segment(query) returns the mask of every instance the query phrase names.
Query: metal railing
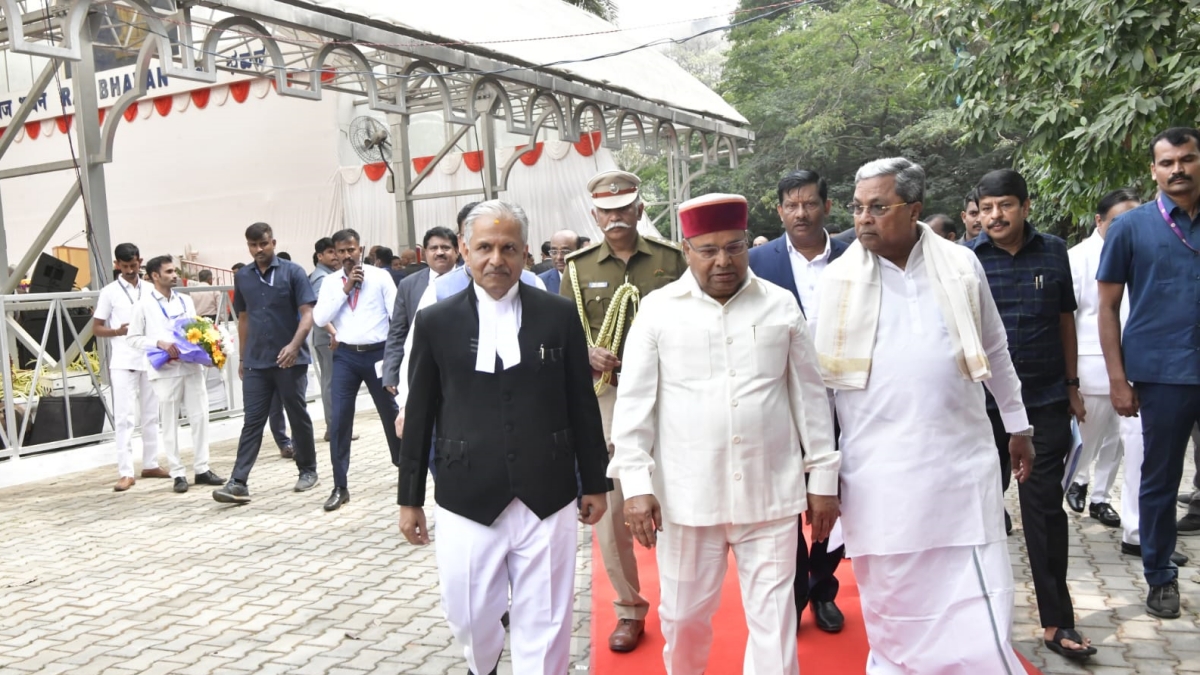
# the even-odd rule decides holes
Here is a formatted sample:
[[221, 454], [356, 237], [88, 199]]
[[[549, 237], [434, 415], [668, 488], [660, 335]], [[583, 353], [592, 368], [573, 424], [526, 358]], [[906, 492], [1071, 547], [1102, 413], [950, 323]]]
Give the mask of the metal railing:
[[[85, 291], [68, 293], [30, 294], [0, 296], [0, 361], [3, 365], [3, 399], [0, 403], [0, 460], [104, 441], [113, 439], [113, 422], [111, 380], [108, 373], [108, 341], [94, 338], [92, 317], [99, 292]], [[210, 420], [241, 414], [237, 348], [233, 349], [221, 372], [226, 408], [210, 412]], [[218, 321], [236, 340], [236, 328], [228, 292], [232, 286], [177, 288], [181, 293], [218, 292]]]

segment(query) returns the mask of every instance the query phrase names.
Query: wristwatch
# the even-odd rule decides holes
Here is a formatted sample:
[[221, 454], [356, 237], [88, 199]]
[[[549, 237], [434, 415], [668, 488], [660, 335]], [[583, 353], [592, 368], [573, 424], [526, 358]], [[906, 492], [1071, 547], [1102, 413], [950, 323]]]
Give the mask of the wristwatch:
[[1080, 378], [1069, 378], [1065, 380], [1065, 385], [1068, 387], [1080, 387]]
[[1011, 434], [1012, 436], [1033, 437], [1034, 435], [1034, 428], [1031, 424], [1027, 429], [1020, 431], [1014, 432]]

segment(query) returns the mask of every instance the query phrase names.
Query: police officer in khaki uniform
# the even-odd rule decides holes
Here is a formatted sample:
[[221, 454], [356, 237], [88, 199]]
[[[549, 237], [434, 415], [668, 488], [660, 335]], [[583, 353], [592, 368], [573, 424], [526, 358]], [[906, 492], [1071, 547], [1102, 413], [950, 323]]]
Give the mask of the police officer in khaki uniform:
[[[589, 354], [594, 373], [605, 435], [612, 457], [611, 428], [624, 338], [634, 317], [638, 299], [678, 279], [688, 269], [680, 249], [665, 240], [641, 237], [635, 228], [645, 210], [639, 192], [640, 179], [636, 175], [621, 171], [606, 171], [592, 178], [587, 187], [594, 205], [593, 216], [604, 237], [603, 241], [573, 253], [567, 260], [560, 287], [560, 294], [576, 302], [589, 339]], [[635, 650], [642, 633], [649, 604], [641, 595], [631, 533], [622, 520], [624, 497], [618, 480], [608, 495], [608, 509], [596, 527], [606, 571], [616, 593], [615, 609], [618, 623], [609, 640], [610, 650], [624, 652]]]

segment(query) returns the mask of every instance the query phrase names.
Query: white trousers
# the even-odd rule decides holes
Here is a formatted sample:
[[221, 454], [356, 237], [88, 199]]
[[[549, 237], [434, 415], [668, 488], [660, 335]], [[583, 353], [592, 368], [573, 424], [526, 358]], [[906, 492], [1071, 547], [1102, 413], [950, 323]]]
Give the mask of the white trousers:
[[749, 635], [742, 672], [748, 675], [797, 675], [799, 671], [796, 636], [797, 624], [793, 585], [796, 571], [796, 552], [799, 534], [799, 518], [793, 517], [757, 524], [693, 527], [665, 522], [656, 547], [661, 589], [659, 616], [666, 644], [663, 653], [667, 675], [701, 675], [707, 667], [713, 633], [711, 620], [719, 605], [722, 586], [727, 572], [729, 549], [734, 552]]
[[137, 425], [137, 414], [140, 408], [142, 440], [143, 469], [158, 469], [159, 427], [158, 401], [146, 371], [110, 369], [117, 465], [120, 477], [134, 477], [132, 438]]
[[1010, 644], [1015, 585], [1005, 540], [984, 545], [940, 548], [911, 554], [858, 556], [852, 559], [870, 648], [866, 675], [1021, 675], [1025, 673]]
[[487, 675], [496, 667], [504, 647], [505, 634], [500, 617], [510, 610], [511, 653], [513, 672], [523, 675], [561, 675], [569, 671], [577, 541], [576, 508], [574, 502], [542, 521], [526, 506], [515, 498], [490, 527], [438, 507], [436, 514], [436, 552], [443, 610], [456, 640], [463, 646], [468, 669], [479, 675]]
[[1141, 467], [1144, 455], [1144, 441], [1140, 417], [1120, 417], [1119, 425], [1121, 438], [1124, 446], [1124, 470], [1121, 505], [1122, 541], [1132, 545], [1140, 545], [1139, 522], [1139, 495], [1141, 479]]
[[186, 468], [181, 459], [178, 440], [180, 407], [181, 402], [186, 408], [193, 443], [194, 459], [194, 472], [198, 474], [209, 471], [208, 421], [209, 422], [207, 387], [204, 372], [198, 371], [180, 376], [152, 380], [153, 389], [159, 401], [159, 417], [162, 428], [163, 445], [167, 455], [171, 478], [186, 477]]
[[[1083, 394], [1087, 420], [1079, 426], [1083, 444], [1074, 483], [1082, 485], [1092, 484], [1090, 500], [1091, 504], [1111, 503], [1111, 493], [1121, 461], [1122, 454], [1118, 415], [1112, 405], [1109, 395], [1095, 395]], [[1091, 482], [1092, 462], [1096, 464], [1094, 484]]]

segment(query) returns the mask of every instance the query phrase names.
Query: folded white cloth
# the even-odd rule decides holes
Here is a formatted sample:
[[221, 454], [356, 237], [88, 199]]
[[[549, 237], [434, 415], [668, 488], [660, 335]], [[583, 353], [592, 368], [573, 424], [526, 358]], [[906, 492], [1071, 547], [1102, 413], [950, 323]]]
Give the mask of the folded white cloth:
[[[816, 327], [815, 342], [821, 373], [828, 388], [846, 390], [864, 389], [868, 383], [880, 309], [881, 290], [879, 258], [856, 241], [837, 259], [829, 265], [821, 278], [819, 322]], [[939, 302], [960, 372], [968, 380], [979, 382], [990, 378], [991, 370], [981, 339], [980, 295], [981, 284], [972, 260], [974, 252], [934, 234], [924, 222], [918, 222], [921, 233], [918, 243]]]

